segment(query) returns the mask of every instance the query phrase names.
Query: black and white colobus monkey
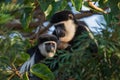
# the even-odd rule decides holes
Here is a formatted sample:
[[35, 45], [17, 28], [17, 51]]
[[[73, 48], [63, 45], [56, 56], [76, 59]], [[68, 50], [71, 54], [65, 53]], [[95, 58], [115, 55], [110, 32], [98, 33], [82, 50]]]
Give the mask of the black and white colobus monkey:
[[[65, 48], [63, 48], [60, 46], [61, 49], [65, 49], [68, 48], [69, 44], [72, 48], [72, 46], [77, 42], [75, 41], [77, 37], [83, 34], [83, 32], [88, 32], [89, 34], [88, 38], [90, 38], [94, 40], [95, 44], [96, 48], [97, 47], [97, 43], [95, 39], [94, 38], [94, 37], [89, 29], [85, 23], [81, 21], [77, 21], [74, 15], [71, 11], [65, 10], [63, 11], [61, 11], [54, 14], [51, 19], [50, 22], [52, 24], [55, 26], [55, 30], [53, 31], [53, 35], [57, 36], [57, 37], [60, 41], [62, 45], [64, 45], [66, 42], [68, 45], [67, 46], [62, 46]], [[97, 52], [97, 48], [92, 50], [94, 50], [94, 52]]]
[[27, 53], [30, 55], [30, 59], [23, 64], [20, 69], [20, 73], [23, 74], [24, 74], [24, 72], [28, 71], [29, 73], [30, 68], [35, 64], [48, 57], [53, 57], [54, 56], [56, 52], [58, 39], [57, 40], [56, 36], [47, 34], [44, 34], [39, 37], [37, 45], [29, 49], [28, 49]]

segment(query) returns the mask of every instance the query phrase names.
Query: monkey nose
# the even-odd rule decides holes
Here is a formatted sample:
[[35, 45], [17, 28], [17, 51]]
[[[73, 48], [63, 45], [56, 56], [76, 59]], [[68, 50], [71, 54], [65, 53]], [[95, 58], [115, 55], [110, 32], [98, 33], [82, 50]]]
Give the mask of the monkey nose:
[[56, 29], [58, 30], [55, 30], [56, 34], [59, 35], [61, 33], [60, 30]]
[[56, 33], [58, 37], [64, 37], [65, 36], [65, 32], [60, 30], [56, 30]]
[[54, 49], [54, 47], [47, 46], [47, 50], [46, 48], [47, 52], [54, 52], [55, 47]]

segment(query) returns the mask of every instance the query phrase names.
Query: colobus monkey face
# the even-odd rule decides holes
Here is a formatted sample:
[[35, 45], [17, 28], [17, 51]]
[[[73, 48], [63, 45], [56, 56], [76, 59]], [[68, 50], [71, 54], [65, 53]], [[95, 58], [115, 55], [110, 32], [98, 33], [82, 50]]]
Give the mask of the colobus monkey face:
[[52, 17], [50, 22], [55, 26], [55, 29], [53, 33], [55, 35], [60, 39], [58, 40], [65, 42], [70, 42], [68, 41], [72, 40], [73, 36], [74, 37], [76, 30], [77, 24], [76, 26], [76, 22], [75, 24], [76, 20], [72, 12], [70, 11], [60, 11], [62, 12], [55, 13]]
[[57, 46], [56, 42], [52, 41], [47, 41], [43, 43], [38, 46], [39, 49], [42, 55], [46, 57], [53, 57], [55, 55]]
[[55, 36], [51, 35], [47, 36], [49, 35], [45, 36], [47, 35], [42, 35], [39, 39], [39, 45], [38, 46], [39, 50], [43, 56], [48, 57], [53, 57], [55, 55], [57, 47], [57, 38]]

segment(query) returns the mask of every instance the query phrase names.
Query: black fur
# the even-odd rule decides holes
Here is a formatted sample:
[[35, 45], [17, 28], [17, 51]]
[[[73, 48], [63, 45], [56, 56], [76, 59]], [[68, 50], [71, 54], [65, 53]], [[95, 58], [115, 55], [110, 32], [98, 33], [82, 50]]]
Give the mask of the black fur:
[[38, 44], [37, 42], [38, 45], [44, 42], [49, 41], [55, 41], [57, 44], [58, 40], [56, 37], [57, 36], [46, 34], [44, 34], [40, 36], [38, 40]]
[[54, 14], [51, 18], [50, 22], [53, 24], [63, 21], [63, 20], [66, 21], [70, 18], [69, 15], [70, 14], [72, 14], [74, 19], [75, 19], [75, 17], [73, 13], [71, 11], [65, 10], [66, 11], [61, 11]]
[[33, 54], [36, 53], [35, 58], [35, 64], [39, 62], [44, 59], [45, 59], [45, 55], [44, 57], [40, 52], [38, 48], [38, 46], [35, 46], [27, 50], [27, 52], [30, 56], [31, 58]]

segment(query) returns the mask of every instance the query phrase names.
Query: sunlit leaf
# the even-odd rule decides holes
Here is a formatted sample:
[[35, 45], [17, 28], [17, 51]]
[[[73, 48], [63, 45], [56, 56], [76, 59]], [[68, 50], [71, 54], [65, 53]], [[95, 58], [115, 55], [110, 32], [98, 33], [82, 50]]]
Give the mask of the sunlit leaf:
[[52, 10], [52, 5], [49, 5], [46, 11], [45, 10], [45, 14], [47, 17]]
[[120, 2], [118, 2], [118, 7], [120, 11]]
[[4, 3], [0, 4], [0, 12], [3, 12], [8, 13], [15, 10], [22, 8], [23, 8], [23, 5], [11, 3]]
[[54, 0], [39, 0], [42, 11], [46, 11], [48, 9], [49, 5], [51, 5]]
[[14, 17], [8, 14], [4, 14], [0, 13], [0, 24], [3, 24], [13, 19]]

